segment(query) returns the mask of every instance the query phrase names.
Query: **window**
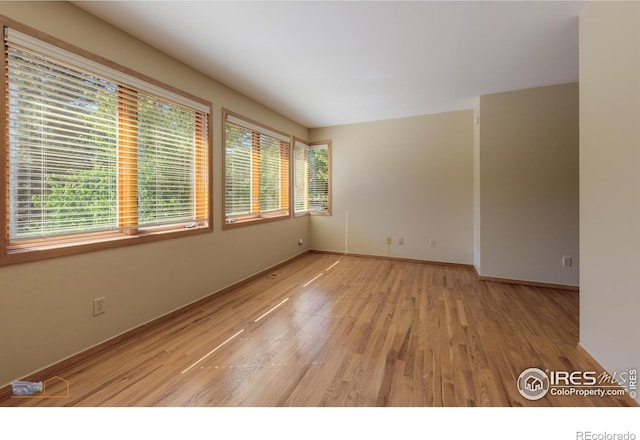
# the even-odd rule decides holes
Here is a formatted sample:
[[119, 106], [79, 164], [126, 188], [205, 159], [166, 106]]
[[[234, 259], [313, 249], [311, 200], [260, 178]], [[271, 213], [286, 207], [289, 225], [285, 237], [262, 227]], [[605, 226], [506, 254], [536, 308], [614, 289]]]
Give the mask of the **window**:
[[83, 246], [106, 242], [112, 247], [114, 241], [136, 242], [211, 229], [210, 208], [210, 178], [209, 103], [182, 95], [13, 29], [5, 28], [5, 66], [4, 97], [5, 101], [4, 192], [5, 196], [3, 253], [4, 263], [39, 258], [20, 254], [54, 254], [75, 253]]
[[331, 153], [331, 141], [308, 143], [295, 138], [294, 151], [294, 196], [295, 214], [300, 215], [308, 213], [330, 215], [331, 211]]
[[290, 137], [286, 135], [267, 128], [225, 110], [224, 114], [225, 126], [224, 154], [225, 172], [225, 197], [224, 201], [225, 227], [261, 221], [290, 217], [289, 206], [290, 185], [289, 178], [289, 163]]

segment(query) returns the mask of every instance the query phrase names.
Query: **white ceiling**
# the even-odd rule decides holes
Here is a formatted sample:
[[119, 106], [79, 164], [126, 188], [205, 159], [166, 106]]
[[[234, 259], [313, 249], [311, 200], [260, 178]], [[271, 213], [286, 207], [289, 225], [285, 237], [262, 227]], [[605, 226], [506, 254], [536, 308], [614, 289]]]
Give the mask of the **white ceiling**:
[[470, 108], [478, 95], [578, 80], [578, 17], [587, 1], [525, 2], [318, 2], [108, 1], [103, 2], [73, 2], [78, 6], [225, 84], [309, 128], [441, 112]]

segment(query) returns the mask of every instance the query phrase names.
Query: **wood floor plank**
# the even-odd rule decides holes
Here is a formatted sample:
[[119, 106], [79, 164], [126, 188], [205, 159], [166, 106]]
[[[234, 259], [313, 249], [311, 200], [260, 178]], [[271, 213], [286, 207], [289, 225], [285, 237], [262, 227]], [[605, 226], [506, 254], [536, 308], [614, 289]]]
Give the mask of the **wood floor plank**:
[[78, 362], [63, 365], [56, 374], [70, 382], [69, 397], [64, 399], [0, 399], [1, 406], [538, 406], [637, 406], [628, 396], [589, 397], [548, 395], [537, 401], [524, 400], [515, 384], [521, 372], [530, 367], [553, 370], [597, 370], [598, 366], [576, 346], [579, 335], [579, 292], [479, 281], [473, 270], [463, 267], [312, 253], [279, 268], [275, 277], [263, 276], [160, 323]]

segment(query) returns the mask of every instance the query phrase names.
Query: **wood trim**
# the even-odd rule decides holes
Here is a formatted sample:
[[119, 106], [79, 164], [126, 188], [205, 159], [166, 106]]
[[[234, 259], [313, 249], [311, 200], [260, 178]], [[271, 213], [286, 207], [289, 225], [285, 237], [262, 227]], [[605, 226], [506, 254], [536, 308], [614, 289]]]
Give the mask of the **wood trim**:
[[93, 241], [80, 244], [75, 244], [63, 247], [30, 251], [18, 252], [4, 255], [4, 258], [0, 258], [0, 266], [35, 261], [109, 249], [164, 240], [179, 238], [194, 235], [213, 232], [211, 226], [207, 226], [192, 228], [187, 228], [176, 230], [159, 230], [156, 232], [150, 232], [146, 234], [131, 235], [127, 235], [120, 233], [110, 234], [106, 237], [100, 240], [94, 239]]
[[285, 214], [270, 216], [256, 216], [245, 219], [240, 220], [232, 223], [227, 223], [225, 218], [225, 222], [223, 225], [223, 229], [234, 229], [240, 227], [271, 222], [274, 221], [286, 220], [291, 218], [290, 212]]
[[[201, 307], [214, 299], [232, 292], [236, 289], [270, 273], [306, 255], [310, 251], [304, 251], [286, 260], [269, 267], [228, 286], [186, 305], [158, 317], [148, 322], [135, 327], [107, 340], [51, 365], [26, 376], [19, 380], [38, 381], [44, 377], [51, 377], [59, 374], [67, 368], [77, 363], [97, 355], [124, 341], [129, 340], [148, 330], [159, 326], [166, 322], [182, 315], [194, 309]], [[0, 400], [8, 398], [12, 395], [11, 386], [7, 385], [0, 389]]]
[[332, 191], [333, 187], [332, 182], [332, 177], [333, 173], [332, 170], [333, 166], [332, 151], [332, 140], [327, 140], [328, 148], [328, 205], [328, 209], [326, 215], [332, 216]]
[[560, 290], [579, 291], [579, 286], [566, 285], [560, 284], [547, 283], [522, 280], [510, 279], [494, 277], [479, 276], [479, 281], [492, 282], [496, 282], [501, 283], [521, 285], [534, 287], [551, 288]]
[[[208, 125], [207, 129], [208, 131], [208, 137], [206, 146], [207, 150], [207, 186], [208, 184], [207, 191], [208, 225], [211, 231], [213, 231], [214, 217], [213, 218], [214, 208], [213, 204], [214, 200], [213, 187], [214, 189], [213, 154], [213, 138], [214, 134], [213, 121], [214, 123], [213, 117], [214, 111], [213, 104], [210, 104], [209, 114], [207, 119]], [[222, 172], [224, 176], [224, 159], [222, 162], [223, 166]], [[223, 137], [225, 131], [223, 126], [222, 131]], [[224, 193], [223, 191], [222, 200], [224, 204]]]
[[425, 260], [413, 259], [398, 257], [384, 256], [364, 254], [337, 252], [333, 251], [310, 249], [309, 252], [312, 253], [324, 254], [339, 255], [346, 255], [354, 257], [387, 260], [401, 262], [415, 263], [435, 265], [467, 268], [471, 268], [471, 265], [459, 263]]
[[[9, 207], [10, 199], [9, 150], [9, 130], [4, 130], [4, 135], [0, 137], [0, 173], [3, 173], [0, 182], [0, 262], [4, 259], [10, 238], [10, 217]], [[8, 92], [7, 81], [8, 83], [8, 73], [6, 68], [7, 62], [7, 55], [6, 46], [3, 40], [2, 73], [2, 77], [0, 95], [1, 102], [0, 121], [0, 126], [4, 128], [7, 124], [8, 115], [7, 114]], [[6, 23], [5, 17], [0, 15], [0, 26], [3, 36]]]
[[295, 146], [295, 142], [299, 142], [304, 144], [308, 146], [310, 142], [305, 140], [301, 138], [296, 136], [292, 136], [292, 146], [296, 147]]

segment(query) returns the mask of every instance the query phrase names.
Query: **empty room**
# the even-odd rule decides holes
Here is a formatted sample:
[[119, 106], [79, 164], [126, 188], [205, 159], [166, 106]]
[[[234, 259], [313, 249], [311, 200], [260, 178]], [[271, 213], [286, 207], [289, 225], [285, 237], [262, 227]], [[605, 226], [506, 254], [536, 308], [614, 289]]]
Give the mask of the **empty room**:
[[637, 369], [640, 364], [639, 288], [640, 284], [640, 3], [632, 2], [115, 2], [0, 2], [0, 18], [4, 31], [0, 230], [0, 406], [7, 407], [528, 407], [638, 407]]

